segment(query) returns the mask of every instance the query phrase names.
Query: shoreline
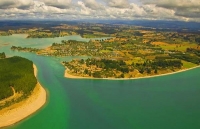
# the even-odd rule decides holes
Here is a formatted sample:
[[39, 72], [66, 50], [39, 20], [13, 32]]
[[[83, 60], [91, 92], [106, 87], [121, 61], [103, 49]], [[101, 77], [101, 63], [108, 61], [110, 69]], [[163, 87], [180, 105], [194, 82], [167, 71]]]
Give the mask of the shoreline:
[[[24, 119], [34, 113], [38, 110], [45, 105], [46, 101], [46, 94], [47, 96], [45, 89], [41, 86], [39, 82], [38, 81], [35, 87], [30, 96], [26, 99], [18, 103], [16, 103], [12, 105], [1, 110], [0, 111], [0, 128], [3, 127], [9, 126], [14, 124]], [[33, 63], [34, 72], [35, 78], [37, 74], [37, 68]]]
[[149, 76], [140, 77], [130, 78], [101, 78], [87, 77], [76, 76], [69, 74], [67, 68], [66, 69], [64, 75], [65, 78], [76, 79], [92, 79], [107, 80], [128, 80], [141, 79], [150, 78], [163, 76], [170, 75], [178, 73], [183, 72], [194, 69], [199, 68], [200, 68], [200, 65], [190, 68], [183, 69], [175, 72], [173, 72], [162, 74], [155, 75]]

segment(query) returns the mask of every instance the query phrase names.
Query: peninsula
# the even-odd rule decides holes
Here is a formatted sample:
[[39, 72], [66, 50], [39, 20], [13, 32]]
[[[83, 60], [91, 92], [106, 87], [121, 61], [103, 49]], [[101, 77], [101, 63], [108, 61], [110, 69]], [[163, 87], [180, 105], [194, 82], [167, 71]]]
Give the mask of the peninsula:
[[10, 58], [0, 59], [1, 73], [5, 73], [0, 77], [1, 82], [3, 82], [1, 86], [0, 113], [0, 127], [3, 127], [11, 125], [16, 123], [27, 117], [38, 110], [39, 109], [45, 104], [46, 100], [46, 92], [45, 90], [36, 79], [37, 71], [37, 69], [33, 62], [23, 58], [19, 57], [12, 57]]
[[[50, 46], [44, 49], [16, 46], [12, 46], [10, 50], [17, 51], [32, 52], [39, 55], [59, 57], [76, 56], [80, 58], [69, 61], [63, 61], [62, 63], [67, 69], [67, 73], [76, 77], [99, 78], [134, 78], [159, 75], [162, 74], [170, 73], [195, 67], [200, 64], [200, 37], [198, 31], [180, 30], [173, 29], [169, 30], [165, 27], [161, 28], [157, 28], [141, 26], [113, 24], [95, 24], [91, 23], [89, 24], [65, 25], [64, 24], [53, 27], [53, 31], [48, 30], [53, 33], [56, 32], [59, 38], [65, 32], [70, 32], [70, 35], [77, 34], [83, 37], [90, 38], [88, 41], [68, 40], [63, 40], [60, 42], [55, 42]], [[44, 39], [48, 34], [39, 33], [37, 30], [34, 34], [37, 33], [41, 34]], [[38, 34], [28, 37], [31, 38], [39, 38]]]

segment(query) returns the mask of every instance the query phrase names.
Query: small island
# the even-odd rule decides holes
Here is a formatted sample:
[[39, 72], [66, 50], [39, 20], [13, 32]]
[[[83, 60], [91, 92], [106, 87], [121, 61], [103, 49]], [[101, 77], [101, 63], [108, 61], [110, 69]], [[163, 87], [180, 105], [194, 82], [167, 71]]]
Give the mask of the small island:
[[[33, 62], [24, 58], [15, 56], [13, 57], [0, 59], [0, 74], [1, 72], [0, 79], [1, 84], [0, 87], [0, 118], [1, 122], [0, 123], [0, 127], [8, 126], [13, 124], [25, 118], [30, 115], [36, 111], [44, 105], [46, 101], [46, 92], [45, 90], [36, 79], [37, 69]], [[6, 53], [0, 53], [0, 55], [4, 55]]]

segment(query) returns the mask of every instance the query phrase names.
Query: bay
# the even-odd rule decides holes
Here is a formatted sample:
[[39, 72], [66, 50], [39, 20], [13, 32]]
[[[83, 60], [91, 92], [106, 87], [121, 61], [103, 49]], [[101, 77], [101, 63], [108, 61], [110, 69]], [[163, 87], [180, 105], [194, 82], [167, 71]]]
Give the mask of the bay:
[[142, 79], [130, 80], [103, 80], [81, 79], [70, 79], [64, 78], [64, 68], [60, 62], [64, 60], [70, 61], [71, 59], [80, 57], [66, 57], [62, 58], [54, 57], [39, 56], [33, 53], [19, 52], [10, 50], [11, 45], [40, 48], [44, 48], [51, 45], [54, 42], [61, 42], [61, 40], [78, 39], [76, 40], [87, 41], [90, 39], [84, 39], [79, 36], [70, 36], [58, 38], [32, 39], [25, 39], [26, 35], [21, 35], [4, 36], [0, 38], [0, 52], [4, 52], [9, 56], [13, 56], [15, 55], [24, 57], [32, 60], [38, 69], [38, 79], [48, 92], [48, 100], [44, 107], [32, 115], [12, 126], [6, 127], [6, 129], [88, 129], [191, 129], [189, 128], [196, 129], [200, 128], [200, 82], [199, 78], [200, 74], [200, 68], [193, 69], [188, 71], [166, 76]]

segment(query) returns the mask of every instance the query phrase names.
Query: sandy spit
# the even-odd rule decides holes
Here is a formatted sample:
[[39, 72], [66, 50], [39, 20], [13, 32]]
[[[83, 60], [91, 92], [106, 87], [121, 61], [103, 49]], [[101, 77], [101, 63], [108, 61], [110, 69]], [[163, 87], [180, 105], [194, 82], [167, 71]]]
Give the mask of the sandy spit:
[[163, 74], [148, 76], [141, 77], [129, 78], [100, 78], [86, 77], [76, 76], [69, 74], [67, 68], [66, 69], [64, 75], [64, 77], [74, 79], [98, 79], [113, 80], [125, 80], [136, 79], [140, 79], [149, 78], [163, 76], [174, 74], [186, 71], [197, 68], [200, 68], [199, 64], [198, 66], [192, 67], [193, 68], [184, 69], [174, 72]]
[[[20, 102], [12, 105], [1, 110], [0, 111], [0, 127], [3, 127], [12, 125], [22, 120], [35, 112], [39, 109], [45, 104], [46, 100], [46, 93], [45, 89], [41, 86], [39, 82], [38, 82], [34, 90], [30, 96], [27, 99]], [[34, 70], [34, 74], [36, 77], [37, 73], [37, 69], [35, 65], [33, 65]]]

